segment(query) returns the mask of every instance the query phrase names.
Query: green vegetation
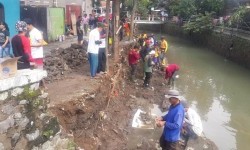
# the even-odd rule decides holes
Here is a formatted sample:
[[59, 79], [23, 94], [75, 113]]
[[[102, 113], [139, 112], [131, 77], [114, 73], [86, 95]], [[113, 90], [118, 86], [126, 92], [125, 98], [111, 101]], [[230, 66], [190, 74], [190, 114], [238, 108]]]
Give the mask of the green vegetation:
[[44, 131], [42, 135], [46, 137], [48, 139], [49, 139], [51, 135], [52, 137], [54, 133], [53, 130], [47, 130], [49, 131]]
[[240, 6], [240, 7], [236, 9], [236, 10], [230, 18], [229, 21], [229, 26], [233, 27], [237, 27], [237, 29], [239, 25], [244, 24], [244, 21], [248, 20], [250, 18], [248, 18], [250, 14], [250, 9], [244, 6]]
[[212, 16], [211, 18], [212, 14], [210, 13], [206, 13], [205, 15], [201, 14], [196, 15], [191, 18], [189, 22], [184, 25], [184, 30], [188, 32], [199, 33], [203, 33], [211, 31], [213, 27], [212, 22]]
[[38, 91], [30, 90], [30, 87], [29, 86], [25, 86], [24, 89], [23, 93], [17, 97], [17, 99], [22, 100], [27, 100], [31, 101], [35, 99], [39, 96], [40, 92], [37, 90]]
[[197, 8], [195, 6], [195, 0], [181, 0], [177, 1], [179, 0], [175, 1], [178, 2], [173, 5], [174, 6], [170, 6], [171, 10], [171, 12], [177, 16], [178, 16], [184, 19], [189, 19], [192, 15], [196, 14]]
[[73, 141], [69, 141], [67, 146], [67, 150], [75, 150], [76, 149], [76, 145]]
[[211, 30], [212, 30], [212, 14], [217, 16], [221, 14], [221, 13], [224, 8], [224, 0], [176, 0], [174, 1], [170, 1], [169, 6], [166, 8], [171, 11], [170, 12], [171, 15], [178, 16], [182, 19], [187, 21], [187, 22], [184, 26], [184, 30], [188, 32], [200, 33], [207, 32]]
[[137, 8], [135, 8], [137, 12], [143, 16], [147, 16], [148, 13], [152, 7], [155, 8], [157, 7], [159, 2], [158, 0], [123, 0], [124, 3], [127, 8], [128, 11], [132, 11], [134, 3], [134, 1], [138, 2], [137, 3]]

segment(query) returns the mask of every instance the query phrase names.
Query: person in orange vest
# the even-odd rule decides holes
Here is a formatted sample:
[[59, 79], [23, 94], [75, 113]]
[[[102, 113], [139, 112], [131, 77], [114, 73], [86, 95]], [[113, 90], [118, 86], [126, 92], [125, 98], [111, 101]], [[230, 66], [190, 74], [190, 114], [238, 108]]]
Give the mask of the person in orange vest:
[[124, 24], [125, 33], [128, 38], [130, 35], [130, 25], [127, 21], [126, 19], [126, 22]]

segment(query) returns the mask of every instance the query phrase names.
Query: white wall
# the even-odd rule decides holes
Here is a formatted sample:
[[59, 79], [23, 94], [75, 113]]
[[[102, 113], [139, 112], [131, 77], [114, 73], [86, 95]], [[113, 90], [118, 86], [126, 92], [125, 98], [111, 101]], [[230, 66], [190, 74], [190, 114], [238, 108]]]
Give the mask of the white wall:
[[83, 0], [82, 9], [84, 11], [88, 14], [92, 13], [92, 8], [93, 10], [92, 5], [92, 1], [90, 0]]

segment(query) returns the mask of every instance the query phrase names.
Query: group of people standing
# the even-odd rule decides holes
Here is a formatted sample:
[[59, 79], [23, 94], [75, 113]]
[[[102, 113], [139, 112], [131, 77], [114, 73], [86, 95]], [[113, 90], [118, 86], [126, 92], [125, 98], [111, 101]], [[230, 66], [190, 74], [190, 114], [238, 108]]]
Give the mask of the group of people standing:
[[42, 69], [43, 69], [43, 57], [44, 59], [43, 48], [44, 42], [42, 34], [38, 29], [34, 27], [33, 21], [30, 19], [26, 19], [23, 21], [18, 21], [16, 24], [16, 29], [18, 33], [18, 34], [13, 37], [11, 41], [11, 44], [13, 49], [13, 53], [15, 57], [21, 57], [18, 61], [18, 69], [27, 69], [32, 67], [30, 66], [35, 66], [35, 68]]
[[[18, 21], [15, 26], [18, 33], [19, 34], [15, 35], [12, 39], [10, 37], [8, 25], [4, 22], [0, 22], [0, 44], [1, 58], [6, 57], [20, 57], [20, 58], [17, 65], [18, 69], [26, 69], [31, 67], [31, 65], [35, 66], [35, 68], [38, 68], [43, 69], [43, 48], [44, 42], [42, 34], [38, 29], [33, 26], [33, 23], [31, 19], [26, 19], [23, 21]], [[11, 46], [13, 50], [13, 55], [10, 51]]]
[[[168, 100], [170, 104], [167, 115], [160, 117], [156, 118], [156, 125], [159, 127], [164, 127], [163, 133], [160, 139], [160, 145], [163, 150], [180, 150], [181, 148], [179, 142], [181, 135], [187, 140], [190, 138], [195, 138], [201, 135], [203, 130], [201, 120], [199, 116], [193, 109], [189, 107], [187, 101], [181, 100], [180, 93], [176, 90], [169, 90], [165, 98]], [[152, 33], [149, 37], [145, 34], [141, 34], [138, 39], [138, 42], [129, 52], [128, 56], [129, 64], [131, 68], [131, 80], [135, 82], [135, 73], [137, 69], [139, 62], [141, 62], [143, 68], [144, 78], [144, 82], [143, 86], [147, 88], [150, 84], [151, 79], [154, 71], [165, 71], [165, 78], [169, 86], [173, 87], [174, 80], [178, 77], [177, 73], [180, 68], [177, 64], [168, 64], [167, 59], [168, 43], [165, 37], [161, 37], [161, 40], [158, 42], [156, 37]]]
[[82, 16], [79, 16], [77, 20], [76, 26], [77, 30], [78, 42], [78, 44], [82, 44], [84, 34], [86, 36], [88, 35], [88, 31], [91, 30], [95, 29], [97, 26], [98, 20], [96, 16], [94, 15], [96, 14], [89, 14], [89, 17], [86, 13]]
[[149, 35], [148, 37], [147, 34], [141, 34], [138, 39], [138, 44], [135, 45], [133, 49], [130, 50], [128, 58], [129, 62], [130, 67], [131, 65], [131, 79], [134, 83], [135, 79], [135, 75], [136, 69], [140, 60], [143, 67], [144, 81], [144, 87], [149, 87], [150, 83], [153, 73], [154, 70], [165, 71], [166, 74], [165, 77], [168, 81], [168, 85], [173, 85], [173, 82], [176, 76], [177, 71], [179, 70], [179, 66], [175, 64], [167, 64], [167, 59], [166, 54], [168, 50], [168, 44], [165, 38], [166, 37], [161, 37], [161, 39], [159, 42], [154, 34]]

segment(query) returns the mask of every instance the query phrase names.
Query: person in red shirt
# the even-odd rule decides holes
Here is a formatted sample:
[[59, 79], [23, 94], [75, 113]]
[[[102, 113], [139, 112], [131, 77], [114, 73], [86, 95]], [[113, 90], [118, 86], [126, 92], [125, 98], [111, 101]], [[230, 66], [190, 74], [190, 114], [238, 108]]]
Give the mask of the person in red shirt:
[[131, 80], [134, 81], [135, 81], [135, 73], [139, 59], [140, 59], [140, 56], [138, 50], [139, 52], [139, 46], [135, 45], [133, 49], [130, 50], [128, 57], [129, 64], [131, 68]]
[[173, 86], [174, 85], [174, 81], [177, 75], [178, 70], [179, 72], [180, 67], [176, 64], [170, 64], [166, 67], [165, 72], [165, 79], [168, 80], [168, 84], [169, 86]]
[[26, 69], [30, 68], [30, 63], [33, 62], [33, 59], [31, 55], [31, 50], [30, 41], [25, 35], [27, 31], [27, 25], [26, 23], [22, 21], [18, 21], [16, 24], [16, 29], [18, 32], [18, 34], [13, 37], [11, 42], [12, 44], [13, 52], [15, 57], [20, 57], [20, 58], [17, 65], [18, 69]]

